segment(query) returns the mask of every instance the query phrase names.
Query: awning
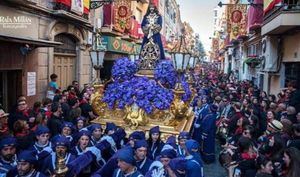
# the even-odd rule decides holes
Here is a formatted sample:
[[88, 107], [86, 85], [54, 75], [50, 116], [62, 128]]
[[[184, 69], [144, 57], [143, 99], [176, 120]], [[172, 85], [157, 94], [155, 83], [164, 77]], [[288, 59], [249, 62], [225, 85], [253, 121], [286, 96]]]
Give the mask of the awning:
[[21, 37], [17, 37], [5, 35], [0, 35], [0, 40], [5, 41], [17, 43], [28, 44], [33, 45], [37, 47], [54, 47], [60, 45], [61, 45], [64, 43], [52, 41], [46, 40], [36, 39]]

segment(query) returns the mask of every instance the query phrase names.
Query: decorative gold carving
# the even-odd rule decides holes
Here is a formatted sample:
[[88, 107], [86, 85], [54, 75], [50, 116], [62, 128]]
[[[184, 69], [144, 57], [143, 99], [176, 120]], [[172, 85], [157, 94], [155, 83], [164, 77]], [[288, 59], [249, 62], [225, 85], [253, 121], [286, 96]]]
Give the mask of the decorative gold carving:
[[130, 129], [134, 130], [138, 128], [138, 126], [145, 126], [148, 122], [149, 121], [146, 117], [146, 114], [144, 110], [140, 108], [139, 108], [137, 104], [133, 104], [132, 106], [127, 106], [126, 109], [126, 114], [124, 118], [124, 121], [129, 125]]
[[103, 92], [103, 86], [99, 87], [95, 86], [96, 92], [91, 98], [92, 107], [99, 117], [92, 122], [99, 123], [104, 125], [108, 122], [113, 122], [117, 125], [125, 129], [129, 133], [137, 129], [145, 131], [149, 131], [153, 126], [159, 125], [163, 136], [165, 138], [170, 135], [178, 135], [180, 131], [189, 131], [191, 127], [194, 117], [191, 106], [189, 108], [190, 101], [184, 102], [180, 99], [183, 93], [182, 91], [174, 90], [175, 98], [170, 108], [166, 110], [161, 110], [155, 109], [152, 114], [147, 114], [140, 108], [136, 105], [128, 106], [124, 109], [109, 109], [106, 103], [102, 102]]

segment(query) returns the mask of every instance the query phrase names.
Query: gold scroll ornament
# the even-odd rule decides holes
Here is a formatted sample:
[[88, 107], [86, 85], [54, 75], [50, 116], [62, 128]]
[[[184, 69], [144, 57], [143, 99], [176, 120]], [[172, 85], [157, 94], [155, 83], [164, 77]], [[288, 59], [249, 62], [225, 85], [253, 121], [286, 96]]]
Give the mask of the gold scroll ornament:
[[[92, 122], [97, 123], [104, 125], [108, 122], [113, 122], [118, 126], [124, 128], [128, 134], [136, 130], [139, 130], [147, 132], [153, 127], [158, 125], [162, 134], [162, 138], [165, 138], [170, 135], [178, 135], [182, 131], [190, 131], [194, 117], [194, 115], [191, 107], [189, 106], [192, 99], [190, 101], [184, 102], [181, 99], [183, 92], [174, 91], [175, 96], [173, 101], [169, 109], [165, 110], [161, 110], [155, 109], [152, 114], [147, 114], [144, 110], [140, 108], [136, 105], [126, 106], [125, 109], [119, 109], [117, 108], [113, 109], [109, 109], [106, 103], [102, 102], [103, 93], [103, 89], [102, 91], [98, 91], [91, 97], [91, 101], [94, 112], [99, 116]], [[96, 90], [102, 87], [104, 86], [99, 87], [95, 87]]]

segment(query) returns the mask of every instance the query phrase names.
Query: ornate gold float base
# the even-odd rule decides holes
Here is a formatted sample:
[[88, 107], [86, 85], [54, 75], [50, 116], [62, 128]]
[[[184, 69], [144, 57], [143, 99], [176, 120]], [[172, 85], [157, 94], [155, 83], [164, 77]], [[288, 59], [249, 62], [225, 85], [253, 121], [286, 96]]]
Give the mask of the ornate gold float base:
[[168, 110], [154, 110], [152, 114], [148, 115], [140, 108], [136, 105], [133, 105], [124, 109], [109, 109], [105, 103], [101, 101], [103, 96], [103, 85], [94, 85], [96, 92], [92, 97], [91, 102], [94, 112], [100, 116], [91, 122], [98, 123], [105, 126], [107, 122], [113, 122], [118, 126], [124, 128], [128, 134], [136, 130], [144, 131], [148, 135], [148, 131], [155, 126], [160, 126], [160, 130], [162, 133], [162, 139], [166, 139], [169, 135], [178, 135], [182, 131], [190, 131], [194, 119], [194, 115], [191, 107], [189, 107], [189, 102], [182, 102], [181, 97], [183, 92], [180, 90], [174, 90], [174, 94], [175, 96], [173, 102]]
[[194, 118], [193, 114], [188, 115], [188, 116], [183, 118], [180, 120], [174, 119], [174, 116], [168, 111], [170, 110], [159, 111], [155, 111], [153, 114], [149, 115], [145, 115], [145, 119], [147, 123], [144, 125], [139, 125], [138, 127], [134, 128], [133, 128], [132, 124], [127, 121], [123, 118], [126, 117], [126, 110], [119, 110], [121, 109], [111, 110], [107, 109], [106, 111], [107, 111], [104, 117], [100, 117], [94, 120], [93, 119], [93, 123], [98, 123], [105, 126], [107, 122], [112, 122], [121, 127], [124, 128], [128, 135], [134, 131], [138, 130], [143, 131], [148, 135], [149, 130], [153, 127], [156, 126], [160, 126], [160, 130], [162, 133], [162, 139], [166, 139], [168, 136], [173, 135], [177, 135], [182, 131], [190, 131]]

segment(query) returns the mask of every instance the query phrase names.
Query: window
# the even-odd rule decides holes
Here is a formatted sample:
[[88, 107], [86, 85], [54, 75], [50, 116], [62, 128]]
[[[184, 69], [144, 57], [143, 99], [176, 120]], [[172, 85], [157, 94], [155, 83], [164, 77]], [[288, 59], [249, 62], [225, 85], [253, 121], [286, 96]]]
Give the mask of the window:
[[293, 62], [291, 63], [285, 63], [285, 87], [287, 87], [287, 84], [291, 81], [296, 81], [297, 83], [298, 88], [300, 88], [300, 63]]

